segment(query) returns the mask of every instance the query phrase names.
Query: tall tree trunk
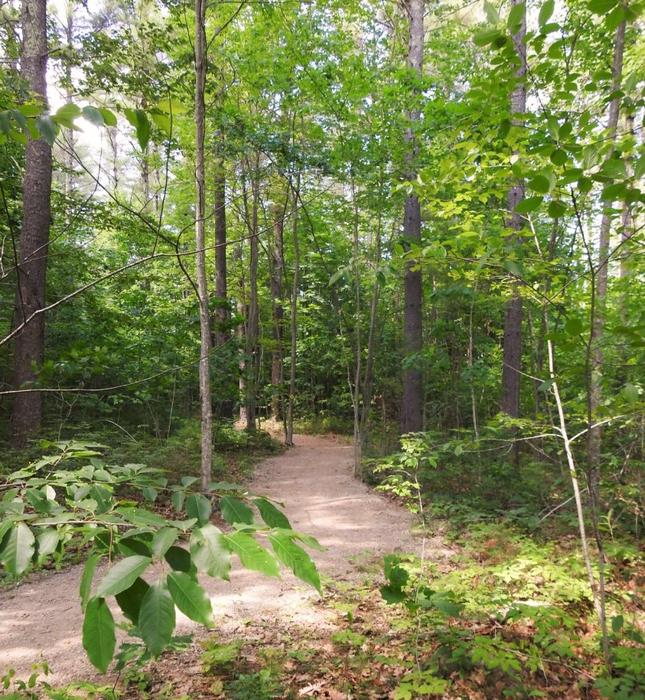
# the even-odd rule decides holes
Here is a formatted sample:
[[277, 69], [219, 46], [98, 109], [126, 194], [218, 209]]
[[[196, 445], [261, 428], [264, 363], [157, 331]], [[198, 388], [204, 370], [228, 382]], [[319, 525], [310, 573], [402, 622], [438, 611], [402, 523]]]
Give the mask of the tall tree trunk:
[[[50, 218], [50, 206], [52, 171], [52, 149], [43, 139], [31, 140], [27, 142], [23, 195], [23, 207], [16, 301], [15, 323], [19, 325], [45, 305], [45, 294]], [[48, 53], [46, 28], [47, 24], [46, 0], [22, 0], [22, 24], [23, 38], [21, 60], [21, 73], [34, 95], [46, 104], [46, 78]], [[34, 318], [16, 335], [14, 355], [14, 387], [19, 388], [35, 383], [44, 358], [45, 326], [44, 314], [40, 314]], [[42, 393], [37, 392], [17, 394], [13, 404], [11, 422], [13, 443], [17, 447], [24, 446], [28, 437], [41, 428], [43, 407]]]
[[[605, 203], [606, 207], [601, 219], [598, 249], [598, 265], [595, 277], [595, 288], [592, 292], [592, 315], [591, 322], [589, 382], [588, 397], [588, 451], [591, 504], [598, 503], [599, 472], [602, 436], [601, 427], [591, 428], [596, 418], [596, 414], [602, 400], [602, 389], [601, 382], [604, 360], [602, 345], [604, 330], [607, 291], [610, 235], [612, 218], [609, 210], [611, 203]], [[609, 105], [608, 130], [613, 152], [619, 116], [621, 98], [618, 92], [621, 86], [626, 23], [624, 20], [616, 29], [612, 68], [612, 92], [614, 96]]]
[[200, 326], [200, 352], [199, 375], [201, 413], [201, 483], [203, 491], [207, 490], [211, 477], [212, 453], [212, 413], [210, 375], [211, 336], [206, 267], [205, 236], [205, 95], [205, 86], [207, 67], [205, 23], [205, 0], [195, 0], [195, 74], [196, 78], [195, 95], [195, 169], [196, 191], [196, 264]]
[[[401, 433], [420, 431], [423, 427], [423, 391], [422, 372], [418, 365], [418, 355], [422, 348], [422, 326], [423, 298], [422, 277], [418, 261], [413, 258], [407, 260], [404, 281], [404, 353], [403, 388], [401, 419]], [[424, 0], [405, 0], [404, 4], [409, 21], [408, 67], [420, 78], [422, 74], [424, 39]], [[418, 245], [421, 238], [421, 215], [419, 199], [415, 194], [409, 194], [405, 203], [403, 234], [406, 244], [412, 246]], [[413, 182], [417, 178], [416, 165], [418, 147], [414, 128], [421, 115], [418, 107], [413, 105], [408, 115], [410, 125], [405, 135], [406, 149], [406, 180]], [[417, 98], [418, 88], [413, 98]]]
[[[500, 410], [512, 417], [518, 417], [520, 412], [520, 389], [522, 349], [522, 301], [519, 291], [519, 284], [514, 281], [511, 298], [506, 302], [504, 325], [502, 378], [501, 387]], [[523, 116], [526, 111], [526, 87], [525, 80], [527, 68], [526, 53], [526, 10], [524, 10], [519, 27], [511, 36], [519, 64], [516, 74], [517, 83], [512, 93], [510, 102], [513, 126], [521, 127], [524, 122]], [[523, 227], [523, 220], [520, 214], [516, 213], [515, 208], [525, 197], [525, 184], [523, 180], [516, 180], [509, 189], [506, 206], [511, 214], [507, 225], [517, 233], [511, 240], [516, 246], [521, 244], [520, 234]], [[524, 0], [511, 0], [511, 8], [524, 4]]]
[[[374, 270], [375, 275], [370, 306], [370, 313], [365, 368], [362, 383], [362, 408], [360, 424], [360, 435], [364, 445], [367, 427], [369, 420], [372, 399], [373, 385], [373, 369], [376, 340], [377, 321], [380, 292], [380, 283], [378, 274], [382, 253], [382, 239], [383, 217], [382, 209], [379, 205], [375, 239]], [[380, 192], [381, 198], [383, 193], [383, 180], [381, 171], [381, 183]]]
[[216, 171], [214, 179], [215, 254], [215, 292], [216, 296], [215, 317], [215, 342], [216, 346], [224, 345], [228, 340], [230, 336], [227, 325], [230, 320], [230, 312], [228, 303], [227, 276], [227, 234], [226, 211], [226, 178], [222, 163], [220, 160], [216, 166]]
[[[355, 183], [353, 173], [352, 176], [351, 187], [353, 211], [352, 265], [354, 276], [355, 307], [354, 318], [354, 335], [355, 345], [354, 350], [355, 360], [352, 397], [353, 418], [354, 476], [361, 477], [363, 441], [363, 436], [361, 432], [361, 404], [362, 394], [361, 389], [362, 367], [361, 301], [361, 290], [360, 259], [359, 214]], [[350, 389], [352, 383], [350, 379]]]
[[249, 286], [249, 306], [246, 339], [247, 370], [246, 375], [246, 429], [253, 432], [256, 427], [257, 391], [258, 347], [259, 325], [259, 311], [257, 278], [259, 241], [258, 236], [259, 186], [258, 171], [259, 163], [256, 161], [255, 171], [252, 175], [252, 181], [251, 185], [252, 195], [250, 229]]
[[293, 205], [292, 237], [294, 256], [294, 264], [291, 295], [290, 324], [290, 368], [289, 389], [287, 406], [285, 443], [289, 446], [293, 445], [293, 429], [294, 407], [296, 388], [297, 333], [297, 314], [300, 277], [300, 252], [298, 232], [298, 201], [300, 189], [300, 174], [298, 173], [294, 190]]
[[276, 204], [273, 209], [274, 223], [273, 229], [274, 233], [271, 284], [271, 290], [273, 318], [273, 340], [271, 373], [272, 393], [272, 416], [279, 421], [283, 418], [282, 402], [283, 368], [283, 350], [282, 346], [283, 338], [284, 308], [282, 303], [283, 291], [284, 263], [284, 218], [288, 201], [283, 206]]
[[247, 315], [246, 294], [244, 274], [244, 269], [242, 264], [243, 258], [243, 242], [240, 242], [237, 246], [234, 253], [234, 259], [235, 267], [240, 270], [239, 289], [237, 304], [237, 313], [240, 320], [237, 330], [239, 361], [239, 424], [246, 425], [247, 418], [246, 391], [246, 333]]

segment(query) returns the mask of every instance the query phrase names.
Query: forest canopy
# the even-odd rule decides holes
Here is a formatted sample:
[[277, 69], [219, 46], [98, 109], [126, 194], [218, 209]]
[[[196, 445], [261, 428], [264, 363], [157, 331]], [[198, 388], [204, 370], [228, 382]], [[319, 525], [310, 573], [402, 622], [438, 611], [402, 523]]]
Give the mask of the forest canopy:
[[[381, 1], [377, 0], [194, 0], [8, 0], [0, 7], [0, 459], [11, 497], [1, 501], [0, 558], [13, 576], [43, 562], [13, 504], [25, 476], [19, 470], [46, 452], [97, 451], [105, 450], [195, 480], [182, 486], [202, 534], [181, 531], [205, 557], [212, 499], [226, 498], [227, 456], [270, 447], [266, 427], [289, 448], [303, 432], [351, 435], [354, 476], [393, 493], [419, 514], [501, 521], [531, 532], [569, 514], [545, 539], [575, 535], [598, 646], [599, 677], [614, 678], [618, 649], [643, 641], [635, 621], [631, 641], [617, 639], [627, 613], [611, 606], [620, 598], [611, 547], [618, 541], [635, 548], [641, 534], [645, 351], [643, 82], [645, 59], [640, 0]], [[285, 528], [290, 553], [278, 560], [319, 590], [319, 575], [288, 523], [236, 490], [242, 508], [256, 508], [267, 528]], [[404, 563], [385, 562], [388, 603], [404, 602], [409, 574]], [[144, 497], [171, 487], [155, 473], [130, 475]], [[608, 697], [641, 697], [635, 681], [604, 690]], [[251, 524], [244, 509], [223, 519], [230, 525]], [[22, 494], [21, 518], [37, 502]]]

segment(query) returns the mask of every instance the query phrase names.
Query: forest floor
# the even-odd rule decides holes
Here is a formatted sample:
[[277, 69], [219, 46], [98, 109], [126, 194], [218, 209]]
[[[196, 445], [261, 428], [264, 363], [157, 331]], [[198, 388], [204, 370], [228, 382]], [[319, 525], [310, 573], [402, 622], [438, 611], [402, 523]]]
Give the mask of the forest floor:
[[[239, 568], [233, 571], [230, 582], [207, 580], [203, 581], [212, 598], [215, 615], [215, 630], [203, 631], [179, 614], [178, 634], [193, 633], [193, 640], [184, 650], [171, 652], [147, 668], [128, 678], [132, 697], [233, 697], [223, 693], [224, 681], [217, 678], [218, 665], [237, 656], [243, 643], [252, 645], [245, 651], [247, 667], [255, 653], [264, 654], [261, 667], [272, 666], [266, 650], [277, 644], [285, 654], [294, 652], [289, 659], [272, 660], [292, 672], [291, 685], [296, 684], [298, 696], [341, 698], [350, 696], [334, 687], [334, 674], [323, 673], [321, 678], [298, 677], [298, 667], [316, 652], [315, 639], [326, 649], [359, 645], [360, 635], [342, 632], [338, 638], [338, 620], [352, 619], [356, 612], [348, 603], [333, 604], [340, 591], [366, 589], [379, 595], [373, 584], [374, 573], [382, 570], [383, 555], [393, 552], [410, 552], [436, 562], [450, 559], [451, 551], [440, 536], [414, 536], [413, 517], [402, 506], [378, 494], [352, 476], [352, 447], [340, 438], [297, 436], [295, 447], [258, 465], [248, 490], [281, 501], [294, 528], [315, 536], [326, 549], [313, 554], [326, 586], [323, 598], [286, 572], [279, 581]], [[117, 675], [98, 678], [87, 660], [81, 645], [82, 617], [78, 594], [81, 566], [75, 566], [59, 573], [37, 574], [18, 587], [0, 592], [0, 677], [11, 667], [24, 677], [36, 661], [45, 660], [52, 670], [46, 680], [56, 686], [85, 679], [113, 685]], [[272, 679], [268, 673], [242, 674], [242, 684], [248, 683], [248, 698], [281, 697], [271, 690]], [[299, 645], [292, 640], [307, 640], [307, 649], [298, 654]]]

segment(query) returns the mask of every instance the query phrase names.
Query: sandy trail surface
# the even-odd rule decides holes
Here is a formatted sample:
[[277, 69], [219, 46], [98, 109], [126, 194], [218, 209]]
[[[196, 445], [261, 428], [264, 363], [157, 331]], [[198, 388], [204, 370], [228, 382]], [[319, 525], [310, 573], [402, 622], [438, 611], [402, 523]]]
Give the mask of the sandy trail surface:
[[[360, 562], [393, 551], [418, 552], [422, 542], [411, 534], [412, 517], [402, 508], [371, 490], [352, 476], [352, 448], [344, 442], [325, 437], [297, 436], [296, 447], [260, 463], [249, 489], [252, 493], [268, 495], [281, 501], [294, 528], [313, 535], [326, 547], [325, 552], [312, 552], [322, 576], [349, 582], [361, 579]], [[34, 662], [45, 659], [53, 670], [48, 682], [60, 684], [80, 679], [95, 679], [97, 674], [86, 658], [81, 642], [82, 617], [78, 593], [81, 566], [76, 566], [60, 573], [38, 575], [13, 589], [0, 592], [0, 676], [11, 667], [22, 676], [28, 675]], [[269, 579], [257, 573], [238, 568], [233, 569], [230, 583], [204, 578], [202, 582], [212, 598], [216, 628], [225, 633], [242, 633], [247, 624], [283, 624], [327, 626], [331, 624], [323, 608], [313, 604], [319, 595], [285, 571], [281, 579]], [[178, 632], [199, 631], [192, 622], [178, 613]], [[426, 554], [447, 555], [440, 542], [425, 542]]]

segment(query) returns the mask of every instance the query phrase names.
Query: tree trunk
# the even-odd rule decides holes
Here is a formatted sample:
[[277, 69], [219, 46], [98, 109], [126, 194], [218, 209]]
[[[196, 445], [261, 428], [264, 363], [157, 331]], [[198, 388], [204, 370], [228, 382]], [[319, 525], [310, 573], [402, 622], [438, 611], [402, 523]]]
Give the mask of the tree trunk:
[[[522, 301], [519, 291], [519, 284], [514, 281], [511, 298], [506, 304], [504, 326], [502, 379], [501, 386], [500, 410], [512, 417], [518, 417], [520, 412], [520, 389], [522, 349]], [[510, 102], [513, 126], [522, 127], [524, 122], [523, 116], [526, 110], [526, 89], [525, 78], [527, 69], [526, 54], [526, 11], [524, 11], [519, 28], [512, 35], [513, 44], [519, 61], [519, 66], [516, 72], [517, 83], [512, 93]], [[516, 245], [521, 245], [520, 233], [523, 227], [523, 220], [520, 214], [516, 213], [515, 208], [525, 197], [525, 185], [523, 180], [517, 180], [510, 187], [507, 198], [507, 207], [511, 215], [507, 225], [517, 233], [511, 240]], [[523, 0], [512, 0], [511, 8], [523, 3]]]
[[300, 175], [298, 174], [294, 191], [293, 204], [293, 213], [292, 234], [294, 257], [294, 265], [291, 295], [290, 324], [290, 369], [289, 390], [287, 406], [285, 443], [289, 446], [293, 446], [293, 418], [296, 389], [297, 332], [297, 312], [300, 277], [300, 251], [298, 233], [298, 200], [300, 188]]
[[259, 331], [259, 312], [257, 279], [258, 263], [258, 250], [259, 246], [258, 233], [259, 183], [257, 169], [260, 164], [256, 163], [255, 171], [252, 175], [252, 198], [250, 228], [249, 288], [249, 303], [246, 342], [246, 355], [247, 359], [246, 376], [246, 429], [253, 432], [256, 428], [257, 388], [258, 341]]
[[[423, 427], [423, 391], [422, 372], [418, 365], [418, 355], [422, 348], [422, 313], [423, 298], [422, 277], [418, 261], [413, 258], [406, 260], [404, 283], [404, 359], [401, 428], [402, 433], [420, 431]], [[406, 0], [405, 7], [409, 20], [408, 68], [420, 78], [422, 74], [424, 37], [424, 0]], [[419, 245], [421, 238], [421, 216], [420, 205], [417, 195], [409, 194], [405, 203], [403, 232], [406, 245], [412, 246]], [[418, 147], [414, 128], [421, 116], [417, 106], [413, 104], [408, 115], [410, 126], [405, 134], [406, 150], [406, 180], [412, 182], [417, 178], [416, 165]], [[413, 98], [417, 98], [418, 88], [415, 88]]]
[[286, 202], [285, 206], [275, 205], [273, 212], [274, 218], [274, 230], [273, 255], [271, 281], [271, 293], [273, 312], [273, 340], [271, 373], [272, 393], [272, 414], [275, 420], [281, 421], [283, 417], [282, 404], [283, 365], [283, 350], [282, 346], [283, 338], [284, 308], [282, 304], [284, 268], [284, 217], [286, 210]]
[[[593, 290], [590, 347], [590, 357], [588, 401], [588, 455], [590, 474], [590, 492], [592, 504], [597, 504], [602, 433], [601, 427], [591, 428], [602, 400], [602, 391], [601, 382], [604, 359], [602, 346], [604, 330], [608, 275], [608, 262], [611, 226], [611, 215], [608, 210], [612, 204], [607, 202], [602, 216], [599, 233], [598, 266], [595, 278], [595, 290]], [[612, 93], [616, 96], [610, 101], [608, 121], [608, 130], [613, 152], [619, 116], [621, 97], [617, 94], [621, 85], [626, 24], [624, 20], [616, 29], [612, 69]], [[611, 153], [606, 157], [611, 158]]]
[[[52, 149], [43, 139], [30, 139], [27, 144], [23, 190], [23, 207], [16, 301], [15, 323], [19, 325], [45, 305], [46, 272], [48, 251], [52, 170]], [[47, 42], [47, 13], [45, 0], [22, 0], [22, 23], [23, 39], [21, 59], [21, 72], [30, 89], [41, 101], [46, 102]], [[18, 389], [35, 383], [44, 358], [45, 322], [43, 313], [34, 318], [16, 335], [14, 355], [14, 386]], [[29, 436], [39, 430], [42, 422], [43, 402], [41, 392], [28, 392], [16, 395], [13, 405], [11, 421], [13, 445], [17, 447], [24, 446]]]
[[227, 324], [230, 320], [230, 312], [228, 302], [227, 277], [227, 234], [226, 211], [226, 179], [222, 163], [218, 162], [214, 180], [214, 207], [215, 229], [215, 292], [216, 296], [215, 317], [215, 346], [222, 346], [229, 340], [230, 335]]
[[239, 289], [239, 293], [237, 301], [237, 313], [240, 320], [237, 330], [239, 361], [239, 423], [245, 425], [247, 420], [246, 405], [246, 326], [247, 320], [246, 293], [244, 275], [244, 269], [242, 264], [243, 258], [243, 242], [239, 242], [234, 253], [234, 267], [240, 270]]
[[201, 413], [201, 482], [202, 490], [207, 490], [211, 477], [212, 453], [212, 413], [210, 375], [211, 336], [206, 267], [205, 236], [205, 106], [204, 100], [207, 65], [205, 25], [205, 0], [195, 0], [195, 70], [196, 76], [195, 99], [195, 168], [196, 190], [196, 264], [200, 326], [200, 352], [199, 375]]

